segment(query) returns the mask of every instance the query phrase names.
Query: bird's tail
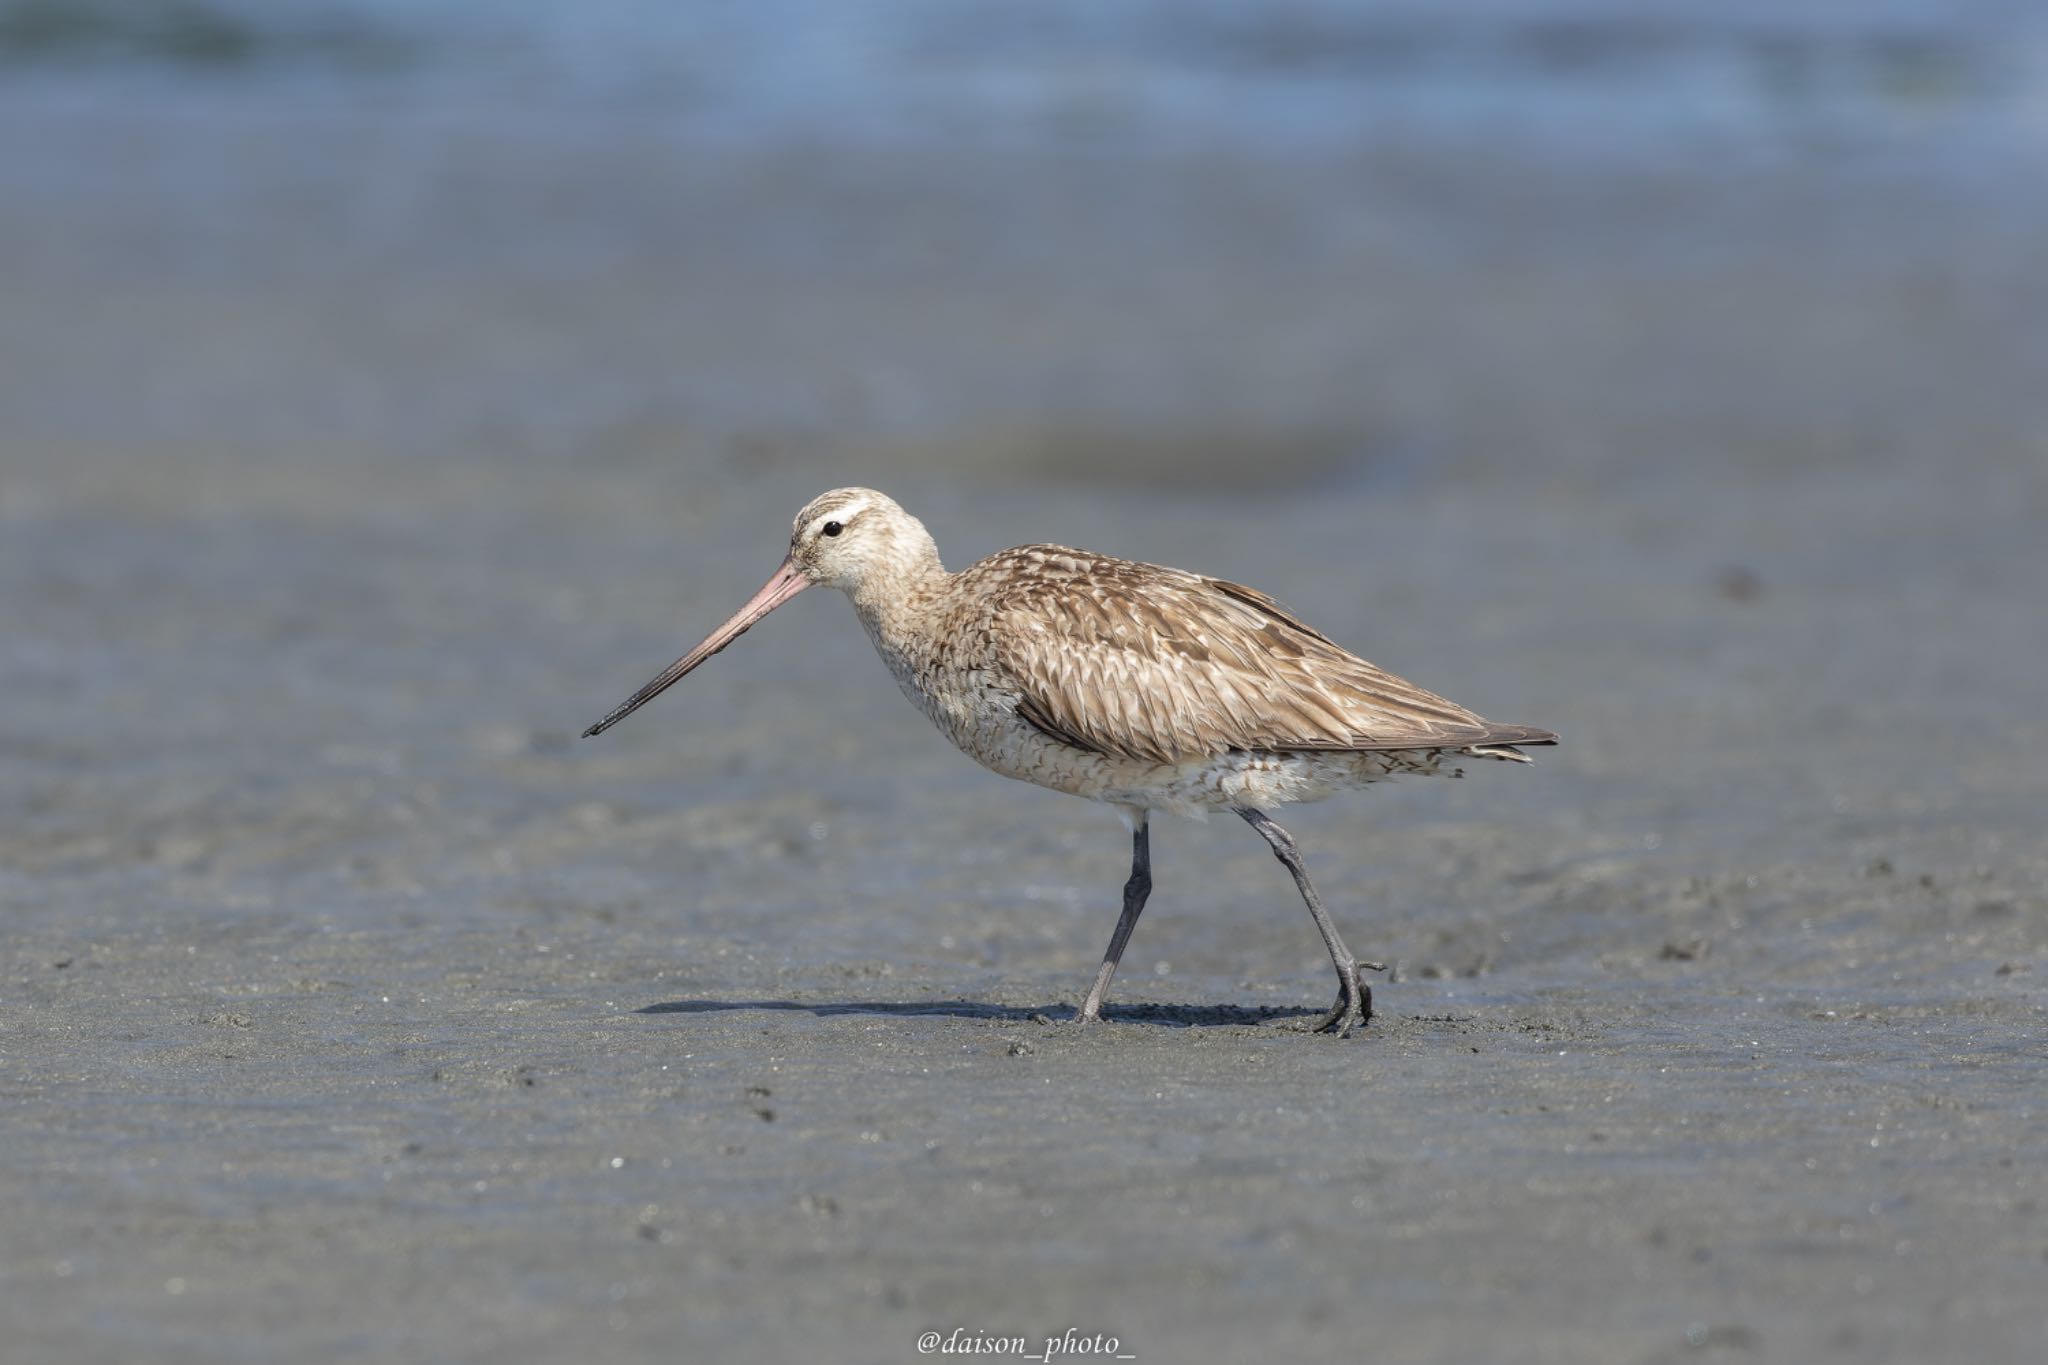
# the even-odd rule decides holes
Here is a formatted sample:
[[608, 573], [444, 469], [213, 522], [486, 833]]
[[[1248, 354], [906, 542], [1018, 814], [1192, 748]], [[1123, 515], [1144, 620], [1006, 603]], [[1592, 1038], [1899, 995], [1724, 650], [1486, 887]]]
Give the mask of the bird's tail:
[[1558, 738], [1553, 732], [1525, 726], [1497, 726], [1485, 741], [1463, 747], [1458, 752], [1465, 755], [1522, 763], [1534, 761], [1517, 746], [1521, 745], [1540, 746], [1556, 745]]

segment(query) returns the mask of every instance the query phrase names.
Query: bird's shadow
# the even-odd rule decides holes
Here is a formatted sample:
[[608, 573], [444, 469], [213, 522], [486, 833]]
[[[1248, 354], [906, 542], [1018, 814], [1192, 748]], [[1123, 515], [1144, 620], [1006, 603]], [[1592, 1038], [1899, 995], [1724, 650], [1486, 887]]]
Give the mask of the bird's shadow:
[[[845, 1001], [809, 1003], [785, 999], [726, 1000], [707, 999], [658, 1002], [637, 1008], [639, 1014], [693, 1014], [751, 1010], [807, 1012], [818, 1017], [860, 1014], [903, 1016], [943, 1016], [1014, 1023], [1074, 1021], [1078, 1008], [1066, 1002], [1041, 1006], [1007, 1006], [960, 999], [914, 1002], [892, 1001]], [[1176, 1027], [1253, 1025], [1318, 1015], [1320, 1011], [1301, 1007], [1168, 1004], [1105, 1005], [1101, 1015], [1106, 1022]]]

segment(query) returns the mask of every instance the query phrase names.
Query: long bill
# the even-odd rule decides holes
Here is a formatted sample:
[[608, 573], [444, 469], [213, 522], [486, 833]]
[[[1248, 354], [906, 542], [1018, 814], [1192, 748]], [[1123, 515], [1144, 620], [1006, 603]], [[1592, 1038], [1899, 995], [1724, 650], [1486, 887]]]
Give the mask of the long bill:
[[732, 617], [696, 646], [582, 734], [586, 738], [598, 735], [671, 686], [731, 643], [774, 609], [809, 586], [811, 581], [786, 557], [783, 563], [763, 587]]

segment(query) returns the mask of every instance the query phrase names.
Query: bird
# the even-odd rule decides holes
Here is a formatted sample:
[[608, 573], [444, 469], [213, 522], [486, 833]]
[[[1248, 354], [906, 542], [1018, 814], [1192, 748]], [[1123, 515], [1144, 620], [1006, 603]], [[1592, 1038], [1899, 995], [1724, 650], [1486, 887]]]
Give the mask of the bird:
[[1361, 973], [1386, 969], [1349, 951], [1310, 878], [1297, 844], [1269, 812], [1402, 775], [1462, 776], [1461, 758], [1530, 762], [1522, 747], [1554, 745], [1557, 734], [1531, 726], [1494, 724], [1351, 653], [1261, 591], [1219, 578], [1052, 544], [1019, 545], [949, 573], [926, 527], [891, 498], [870, 488], [848, 487], [826, 492], [805, 505], [794, 520], [787, 554], [768, 582], [727, 621], [585, 731], [599, 736], [731, 644], [773, 610], [814, 585], [842, 591], [903, 694], [961, 751], [998, 774], [1113, 806], [1131, 829], [1132, 863], [1111, 941], [1076, 1022], [1099, 1022], [1104, 999], [1151, 891], [1150, 817], [1155, 811], [1201, 819], [1227, 810], [1251, 825], [1290, 874], [1331, 957], [1338, 980], [1337, 1002], [1310, 1027], [1342, 1036], [1366, 1027], [1373, 999]]

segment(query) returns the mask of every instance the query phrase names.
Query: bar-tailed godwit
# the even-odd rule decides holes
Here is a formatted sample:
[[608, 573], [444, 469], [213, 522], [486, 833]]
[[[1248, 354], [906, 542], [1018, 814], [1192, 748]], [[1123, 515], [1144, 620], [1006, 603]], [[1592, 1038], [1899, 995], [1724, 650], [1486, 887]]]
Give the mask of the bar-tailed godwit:
[[1292, 838], [1266, 812], [1400, 775], [1458, 775], [1460, 757], [1529, 761], [1517, 746], [1556, 743], [1548, 730], [1491, 723], [1350, 653], [1255, 589], [1194, 573], [1051, 545], [1021, 545], [948, 573], [924, 525], [879, 491], [845, 487], [812, 500], [797, 516], [784, 563], [740, 612], [584, 733], [597, 735], [682, 678], [778, 606], [813, 584], [843, 590], [902, 692], [963, 752], [999, 774], [1110, 804], [1123, 813], [1133, 831], [1133, 860], [1119, 921], [1078, 1019], [1093, 1022], [1151, 889], [1148, 820], [1155, 809], [1202, 818], [1215, 809], [1233, 812], [1255, 827], [1291, 874], [1332, 957], [1339, 997], [1316, 1028], [1346, 1034], [1371, 1016], [1371, 995], [1355, 959], [1322, 904]]

